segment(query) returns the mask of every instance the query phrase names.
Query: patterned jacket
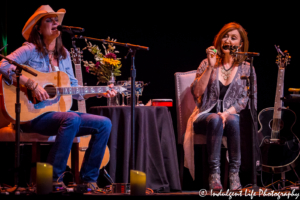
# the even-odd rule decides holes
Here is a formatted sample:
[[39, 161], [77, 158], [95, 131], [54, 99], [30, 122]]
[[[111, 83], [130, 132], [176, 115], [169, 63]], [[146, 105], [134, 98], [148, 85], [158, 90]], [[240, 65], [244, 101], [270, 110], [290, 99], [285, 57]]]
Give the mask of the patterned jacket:
[[[239, 65], [237, 72], [228, 89], [225, 95], [221, 106], [223, 106], [223, 110], [228, 110], [232, 105], [238, 113], [243, 109], [245, 109], [249, 98], [247, 94], [247, 89], [246, 85], [247, 81], [240, 78], [242, 76], [250, 76], [250, 63], [244, 62]], [[196, 104], [199, 109], [200, 113], [204, 111], [210, 110], [218, 103], [218, 99], [220, 94], [219, 82], [218, 78], [219, 68], [214, 68], [212, 72], [206, 89], [203, 95], [199, 96], [195, 96], [193, 91], [197, 83], [200, 79], [202, 74], [206, 69], [208, 65], [208, 60], [204, 59], [201, 63], [197, 70], [196, 77], [191, 86], [192, 93], [194, 97]], [[257, 92], [256, 75], [253, 67], [254, 79], [254, 99], [255, 109], [257, 109]]]

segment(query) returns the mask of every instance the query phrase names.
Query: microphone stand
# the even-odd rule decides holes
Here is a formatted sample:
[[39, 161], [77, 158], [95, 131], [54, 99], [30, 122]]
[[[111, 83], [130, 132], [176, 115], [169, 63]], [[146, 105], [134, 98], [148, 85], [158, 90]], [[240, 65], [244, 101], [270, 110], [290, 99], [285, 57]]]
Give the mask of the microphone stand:
[[253, 56], [248, 55], [248, 58], [249, 56], [251, 60], [250, 65], [250, 79], [249, 77], [250, 83], [250, 91], [249, 96], [251, 108], [250, 110], [252, 118], [253, 123], [252, 124], [252, 190], [256, 192], [259, 191], [259, 186], [257, 186], [257, 182], [256, 163], [255, 157], [256, 141], [256, 136], [258, 131], [257, 128], [257, 113], [255, 109], [254, 96], [254, 82], [255, 76], [254, 78], [253, 63]]
[[[256, 144], [257, 126], [257, 113], [255, 109], [254, 94], [254, 80], [255, 80], [253, 68], [253, 57], [255, 56], [259, 56], [259, 53], [243, 52], [232, 52], [233, 55], [243, 55], [247, 56], [250, 61], [250, 75], [249, 77], [241, 76], [241, 79], [247, 79], [247, 85], [248, 93], [250, 104], [250, 111], [252, 119], [251, 128], [252, 136], [251, 134], [252, 142], [252, 186], [252, 190], [256, 192], [259, 191], [259, 186], [257, 186], [257, 182], [256, 165], [255, 154]], [[250, 86], [250, 91], [249, 88], [249, 84]]]
[[[16, 102], [15, 106], [16, 120], [16, 125], [15, 127], [16, 131], [15, 138], [15, 170], [18, 171], [20, 166], [20, 114], [21, 110], [20, 97], [20, 78], [22, 70], [23, 70], [33, 75], [33, 76], [37, 76], [37, 74], [26, 67], [17, 63], [14, 61], [13, 61], [1, 54], [0, 53], [0, 57], [7, 60], [9, 63], [15, 65], [16, 67], [15, 71], [17, 83], [16, 84]], [[19, 179], [18, 178], [18, 173], [16, 172], [14, 176], [14, 181], [16, 186], [18, 187], [18, 183]]]
[[134, 118], [135, 114], [135, 92], [133, 91], [136, 91], [135, 84], [136, 73], [135, 64], [135, 58], [136, 50], [149, 50], [149, 47], [148, 47], [137, 45], [127, 43], [123, 43], [107, 40], [103, 39], [99, 39], [88, 37], [75, 35], [74, 38], [77, 39], [84, 39], [88, 40], [97, 41], [104, 43], [112, 43], [116, 45], [121, 46], [128, 47], [129, 49], [128, 53], [132, 54], [131, 55], [131, 125], [132, 147], [131, 166], [132, 164], [131, 169], [135, 169], [135, 122]]

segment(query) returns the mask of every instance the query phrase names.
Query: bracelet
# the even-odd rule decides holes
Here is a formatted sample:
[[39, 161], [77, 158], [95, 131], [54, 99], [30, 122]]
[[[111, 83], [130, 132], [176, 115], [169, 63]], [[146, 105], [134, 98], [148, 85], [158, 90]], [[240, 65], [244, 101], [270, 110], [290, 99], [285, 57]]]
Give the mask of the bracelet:
[[34, 90], [33, 86], [35, 82], [31, 79], [29, 78], [25, 84], [25, 87], [29, 89], [30, 90]]
[[39, 83], [37, 83], [33, 90], [35, 90], [37, 88], [38, 84]]
[[214, 66], [212, 66], [209, 64], [208, 63], [208, 68], [213, 70], [214, 68]]
[[232, 114], [227, 110], [224, 111], [227, 112], [228, 114]]

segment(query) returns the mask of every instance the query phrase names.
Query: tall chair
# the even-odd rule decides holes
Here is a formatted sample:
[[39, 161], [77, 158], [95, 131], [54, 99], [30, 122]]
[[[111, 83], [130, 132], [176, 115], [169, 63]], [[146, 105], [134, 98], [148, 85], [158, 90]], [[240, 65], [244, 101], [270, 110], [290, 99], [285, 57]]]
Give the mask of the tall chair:
[[[194, 109], [196, 105], [194, 101], [193, 95], [192, 95], [190, 86], [196, 76], [196, 70], [191, 71], [183, 72], [175, 72], [175, 91], [176, 101], [177, 123], [177, 133], [178, 137], [177, 141], [179, 145], [179, 165], [181, 185], [183, 183], [184, 159], [183, 144], [185, 131], [186, 131], [187, 122]], [[202, 159], [203, 166], [206, 166], [206, 170], [202, 170], [203, 174], [202, 173], [203, 177], [207, 177], [203, 180], [205, 181], [208, 179], [208, 175], [206, 145], [206, 136], [201, 134], [195, 134], [194, 139], [194, 145], [201, 145], [202, 149], [202, 155], [203, 161]], [[228, 172], [228, 164], [227, 159], [222, 158], [225, 162], [225, 169], [223, 185], [224, 188], [227, 188]], [[227, 146], [226, 141], [227, 141], [225, 135], [222, 140], [225, 147]]]

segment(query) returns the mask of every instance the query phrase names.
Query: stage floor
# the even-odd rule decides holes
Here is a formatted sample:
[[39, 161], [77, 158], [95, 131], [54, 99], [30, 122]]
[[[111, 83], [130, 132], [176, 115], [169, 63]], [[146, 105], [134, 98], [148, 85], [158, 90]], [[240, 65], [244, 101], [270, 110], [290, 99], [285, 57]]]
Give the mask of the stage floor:
[[[270, 197], [274, 199], [298, 199], [300, 195], [300, 190], [294, 190], [276, 191], [268, 189], [263, 188], [259, 188], [257, 192], [252, 191], [249, 187], [244, 189], [235, 191], [228, 190], [222, 191], [208, 191], [204, 189], [197, 191], [186, 191], [163, 193], [157, 193], [147, 194], [143, 196], [139, 196], [138, 198], [148, 199], [180, 197], [190, 199], [200, 199], [203, 197], [213, 198], [215, 197], [219, 199], [233, 199], [242, 197], [252, 199], [257, 199], [261, 197]], [[114, 198], [121, 199], [135, 199], [136, 197], [129, 194], [117, 193], [75, 193], [57, 192], [59, 193], [52, 193], [48, 195], [37, 195], [33, 193], [29, 194], [23, 193], [19, 195], [8, 194], [10, 195], [1, 194], [0, 197], [1, 200], [7, 197], [11, 198], [13, 197], [17, 198], [19, 197], [23, 199], [27, 197], [30, 198], [34, 197], [38, 197], [42, 198], [47, 197], [57, 198], [64, 197], [62, 198], [70, 197], [75, 198], [73, 197], [78, 197], [86, 199], [116, 199]]]
[[[255, 192], [250, 189], [246, 188], [245, 189], [234, 191], [229, 190], [221, 191], [208, 191], [204, 189], [197, 191], [186, 191], [178, 192], [162, 193], [158, 193], [148, 194], [143, 197], [147, 197], [151, 198], [162, 197], [181, 197], [185, 198], [196, 197], [201, 199], [201, 197], [214, 197], [224, 199], [232, 199], [242, 197], [246, 197], [250, 199], [264, 197], [272, 197], [275, 199], [282, 199], [280, 198], [287, 199], [298, 199], [300, 195], [300, 191], [298, 190], [294, 190], [276, 191], [264, 188], [260, 188], [259, 190]], [[115, 197], [133, 197], [129, 195], [131, 194], [85, 194], [83, 195], [88, 196]]]

